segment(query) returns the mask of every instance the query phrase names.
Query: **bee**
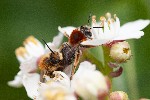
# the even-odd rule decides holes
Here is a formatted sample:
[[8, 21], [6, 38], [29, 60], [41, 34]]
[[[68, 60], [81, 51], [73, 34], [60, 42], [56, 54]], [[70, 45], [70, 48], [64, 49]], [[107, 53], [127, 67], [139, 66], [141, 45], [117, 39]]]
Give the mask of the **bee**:
[[[51, 52], [50, 53], [45, 55], [42, 57], [41, 58], [38, 65], [39, 65], [39, 68], [45, 72], [43, 73], [51, 77], [54, 77], [53, 74], [54, 71], [64, 71], [73, 64], [73, 68], [71, 73], [70, 74], [72, 73], [73, 74], [75, 69], [78, 64], [81, 54], [82, 53], [80, 49], [81, 48], [81, 44], [79, 44], [83, 41], [85, 41], [90, 38], [91, 38], [92, 34], [89, 29], [88, 27], [82, 26], [81, 27], [74, 30], [72, 32], [69, 38], [69, 35], [68, 38], [68, 42], [63, 43], [60, 47], [59, 50], [60, 51], [55, 51], [51, 50], [44, 40], [43, 40], [44, 42]], [[66, 73], [69, 73], [67, 70]]]
[[44, 75], [45, 74], [51, 77], [54, 77], [53, 74], [54, 71], [64, 71], [65, 73], [69, 73], [70, 75], [70, 69], [69, 71], [67, 70], [66, 72], [66, 69], [70, 68], [71, 70], [70, 66], [73, 64], [72, 70], [71, 74], [73, 75], [75, 71], [77, 65], [78, 65], [81, 54], [82, 56], [82, 52], [81, 48], [85, 47], [81, 45], [81, 42], [85, 41], [89, 39], [93, 39], [92, 38], [91, 28], [89, 26], [85, 25], [86, 26], [81, 26], [75, 29], [74, 29], [70, 35], [70, 36], [65, 33], [63, 34], [68, 38], [68, 42], [63, 43], [60, 47], [59, 49], [60, 50], [56, 52], [56, 51], [51, 50], [44, 40], [43, 40], [44, 42], [47, 46], [51, 52], [51, 53], [44, 55], [41, 59], [39, 63], [39, 65], [40, 69], [44, 71]]

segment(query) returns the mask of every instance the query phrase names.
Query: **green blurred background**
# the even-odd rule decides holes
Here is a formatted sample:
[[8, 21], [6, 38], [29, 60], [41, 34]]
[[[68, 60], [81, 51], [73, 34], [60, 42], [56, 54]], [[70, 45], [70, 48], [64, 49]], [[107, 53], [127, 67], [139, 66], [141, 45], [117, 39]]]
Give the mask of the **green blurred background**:
[[[15, 56], [14, 51], [17, 47], [21, 46], [24, 39], [29, 35], [33, 35], [39, 39], [41, 38], [40, 34], [42, 34], [46, 41], [51, 41], [54, 35], [58, 33], [57, 26], [67, 26], [71, 25], [76, 26], [87, 24], [88, 16], [90, 12], [98, 16], [103, 15], [107, 12], [110, 12], [117, 15], [121, 21], [121, 25], [129, 21], [140, 19], [140, 18], [145, 19], [150, 19], [150, 0], [78, 0], [74, 1], [68, 0], [26, 0], [0, 0], [0, 100], [29, 100], [23, 87], [18, 89], [7, 86], [7, 82], [13, 79], [16, 74], [19, 70], [19, 64]], [[150, 67], [149, 65], [150, 61], [150, 36], [149, 31], [150, 33], [150, 28], [149, 26], [144, 30], [145, 36], [138, 40], [133, 40], [129, 41], [132, 46], [133, 52], [133, 56], [131, 61], [124, 65], [124, 70], [123, 75], [119, 78], [115, 78], [116, 83], [114, 83], [114, 90], [122, 90], [128, 93], [131, 100], [136, 100], [141, 97], [150, 98], [150, 71], [149, 73]]]

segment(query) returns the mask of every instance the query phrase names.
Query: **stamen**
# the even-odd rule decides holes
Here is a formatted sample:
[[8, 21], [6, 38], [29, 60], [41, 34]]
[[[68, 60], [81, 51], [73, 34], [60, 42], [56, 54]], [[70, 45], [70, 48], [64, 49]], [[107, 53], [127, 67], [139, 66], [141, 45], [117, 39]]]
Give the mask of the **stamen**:
[[123, 48], [123, 52], [127, 54], [128, 54], [129, 48]]
[[114, 15], [114, 19], [116, 19], [117, 15], [115, 13]]
[[103, 16], [101, 16], [100, 19], [100, 21], [106, 21], [106, 18]]
[[16, 49], [15, 52], [16, 56], [20, 56], [24, 57], [24, 54], [27, 53], [26, 49], [24, 47], [20, 47]]
[[103, 16], [100, 17], [101, 24], [99, 25], [103, 27], [104, 25], [105, 20], [106, 22], [106, 18]]
[[94, 14], [92, 17], [92, 22], [95, 23], [96, 23], [96, 16]]
[[36, 46], [38, 43], [35, 37], [33, 36], [29, 36], [29, 37], [25, 39], [24, 44], [24, 45], [30, 42], [34, 43]]
[[111, 13], [107, 12], [106, 14], [106, 18], [109, 19], [111, 18]]

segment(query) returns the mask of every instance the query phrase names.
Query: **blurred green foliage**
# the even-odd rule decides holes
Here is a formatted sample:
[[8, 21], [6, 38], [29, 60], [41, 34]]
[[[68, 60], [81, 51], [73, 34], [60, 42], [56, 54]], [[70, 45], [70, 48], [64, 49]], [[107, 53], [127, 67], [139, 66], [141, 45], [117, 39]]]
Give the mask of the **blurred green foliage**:
[[[39, 39], [41, 39], [41, 33], [46, 41], [51, 41], [54, 35], [58, 33], [57, 27], [60, 26], [70, 26], [68, 25], [77, 26], [87, 24], [87, 20], [90, 12], [98, 16], [103, 15], [107, 12], [115, 13], [119, 17], [121, 21], [121, 25], [129, 21], [137, 20], [141, 18], [146, 19], [150, 18], [150, 0], [73, 0], [75, 1], [67, 0], [11, 0], [0, 0], [0, 100], [25, 100], [29, 99], [26, 94], [25, 88], [20, 88], [18, 89], [7, 86], [7, 81], [12, 80], [16, 74], [19, 70], [19, 64], [15, 56], [14, 51], [17, 47], [22, 46], [22, 43], [25, 38], [30, 35], [33, 35]], [[144, 28], [145, 36], [141, 38], [143, 39], [131, 41], [134, 51], [132, 51], [135, 55], [133, 56], [134, 62], [130, 62], [136, 65], [135, 70], [137, 77], [136, 81], [138, 85], [139, 98], [140, 97], [150, 98], [150, 82], [149, 78], [150, 76], [149, 72], [150, 68], [149, 64], [150, 62], [150, 42], [149, 44], [150, 36], [150, 27], [148, 26], [145, 30]], [[125, 70], [123, 75], [125, 78], [123, 82], [122, 81], [118, 82], [121, 83], [115, 89], [119, 90], [123, 90], [127, 92], [131, 96], [132, 92], [129, 86], [130, 80], [125, 76], [133, 71], [129, 69], [132, 67], [129, 63], [128, 66], [128, 72]], [[121, 88], [123, 83], [127, 87]], [[113, 80], [120, 80], [117, 78]], [[132, 73], [130, 77], [132, 78]]]

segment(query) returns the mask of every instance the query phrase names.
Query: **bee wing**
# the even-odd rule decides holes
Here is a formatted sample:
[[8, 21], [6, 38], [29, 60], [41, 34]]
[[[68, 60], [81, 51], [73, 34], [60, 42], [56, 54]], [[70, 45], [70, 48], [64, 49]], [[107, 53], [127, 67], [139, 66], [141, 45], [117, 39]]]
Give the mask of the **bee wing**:
[[66, 67], [63, 71], [68, 77], [71, 77], [72, 67], [72, 65], [70, 65]]

